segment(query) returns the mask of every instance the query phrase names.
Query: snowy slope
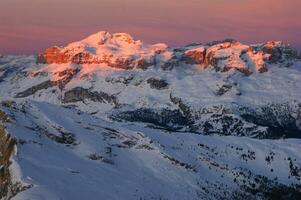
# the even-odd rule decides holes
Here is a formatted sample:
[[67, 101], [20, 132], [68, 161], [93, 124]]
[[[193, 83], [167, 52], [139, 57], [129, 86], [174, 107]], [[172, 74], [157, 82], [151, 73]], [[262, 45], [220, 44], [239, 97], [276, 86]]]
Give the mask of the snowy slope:
[[[23, 182], [33, 187], [17, 195], [14, 199], [161, 199], [216, 199], [225, 197], [231, 199], [235, 191], [245, 193], [243, 187], [247, 187], [260, 190], [262, 184], [276, 185], [281, 184], [300, 184], [301, 173], [299, 167], [301, 163], [299, 151], [301, 144], [299, 139], [277, 140], [262, 140], [245, 138], [218, 136], [205, 136], [188, 133], [177, 133], [151, 129], [142, 124], [135, 124], [108, 122], [73, 109], [56, 106], [46, 103], [28, 102], [23, 104], [21, 110], [17, 108], [6, 110], [15, 121], [7, 126], [7, 130], [18, 139], [18, 153], [15, 159], [21, 169]], [[297, 170], [297, 174], [293, 174], [294, 166]], [[293, 167], [289, 166], [292, 159]]]
[[[299, 153], [301, 130], [301, 58], [299, 53], [282, 42], [268, 42], [263, 44], [249, 45], [230, 40], [172, 48], [164, 44], [149, 45], [133, 39], [128, 33], [117, 33], [99, 32], [77, 42], [73, 42], [64, 47], [52, 47], [37, 56], [0, 56], [0, 145], [2, 137], [13, 139], [16, 144], [15, 155], [11, 155], [11, 165], [7, 161], [3, 168], [6, 172], [9, 165], [9, 173], [4, 178], [11, 177], [9, 186], [13, 199], [200, 199], [270, 199], [275, 195], [284, 198], [299, 199], [301, 192], [301, 158]], [[2, 129], [11, 136], [3, 135]]]

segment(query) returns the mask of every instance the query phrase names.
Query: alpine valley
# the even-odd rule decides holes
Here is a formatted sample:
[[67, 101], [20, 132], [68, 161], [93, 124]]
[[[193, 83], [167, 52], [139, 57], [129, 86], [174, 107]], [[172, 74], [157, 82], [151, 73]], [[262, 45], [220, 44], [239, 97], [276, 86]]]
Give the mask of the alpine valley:
[[151, 45], [135, 40], [128, 33], [117, 33], [99, 32], [80, 41], [71, 43], [64, 47], [50, 47], [40, 54], [30, 56], [0, 55], [0, 200], [28, 200], [80, 200], [84, 199], [95, 200], [101, 199], [112, 200], [153, 200], [274, 199], [301, 199], [301, 54], [283, 42], [271, 41], [260, 44], [246, 45], [234, 40], [215, 41], [207, 44], [192, 44], [182, 47], [172, 48], [163, 43]]

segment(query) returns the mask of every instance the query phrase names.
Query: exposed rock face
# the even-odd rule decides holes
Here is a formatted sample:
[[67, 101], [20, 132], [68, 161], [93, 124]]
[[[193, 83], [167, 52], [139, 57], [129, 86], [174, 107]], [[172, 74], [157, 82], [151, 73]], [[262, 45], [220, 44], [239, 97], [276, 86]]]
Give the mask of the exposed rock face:
[[120, 112], [116, 114], [113, 115], [112, 118], [119, 119], [136, 122], [142, 122], [149, 123], [163, 127], [170, 130], [176, 130], [180, 129], [189, 124], [188, 120], [180, 111], [176, 110], [171, 110], [165, 109], [159, 110], [147, 109], [141, 108], [141, 109], [130, 111]]
[[55, 86], [54, 82], [53, 82], [49, 80], [44, 82], [43, 82], [28, 89], [24, 91], [17, 94], [16, 97], [17, 98], [22, 98], [27, 97], [36, 93], [37, 91], [50, 88], [51, 87]]
[[[173, 69], [178, 66], [180, 66], [181, 62], [176, 58], [178, 57], [173, 56], [173, 57], [165, 62], [161, 63], [160, 65], [161, 69], [163, 69], [165, 71], [169, 71]], [[191, 59], [188, 60], [191, 61]]]
[[90, 64], [94, 62], [96, 62], [91, 55], [91, 54], [83, 52], [79, 53], [75, 55], [72, 58], [71, 62], [77, 64]]
[[269, 63], [275, 63], [279, 62], [282, 58], [282, 52], [280, 47], [283, 45], [280, 43], [273, 42], [269, 42], [267, 43], [263, 46], [262, 51], [265, 53], [270, 54], [270, 56], [268, 60]]
[[8, 196], [8, 195], [12, 195], [12, 186], [11, 175], [9, 170], [10, 162], [10, 158], [12, 155], [14, 151], [14, 147], [16, 143], [10, 136], [5, 133], [4, 127], [0, 125], [0, 167], [1, 165], [0, 174], [0, 197], [1, 199]]
[[232, 108], [221, 105], [217, 105], [210, 107], [204, 107], [197, 110], [191, 108], [180, 99], [172, 97], [173, 103], [179, 106], [179, 109], [172, 110], [164, 109], [149, 109], [143, 108], [131, 111], [119, 112], [112, 117], [129, 121], [142, 122], [151, 123], [160, 126], [169, 130], [182, 130], [203, 134], [213, 134], [228, 135], [245, 136], [264, 139], [263, 138], [275, 139], [284, 137], [293, 138], [301, 138], [301, 129], [297, 126], [301, 118], [291, 115], [296, 110], [288, 105], [290, 104], [274, 105], [258, 108], [256, 111], [246, 107], [239, 107], [240, 115], [235, 115], [235, 104]]
[[290, 63], [284, 63], [288, 60], [300, 59], [301, 57], [300, 53], [281, 42], [270, 41], [263, 45], [261, 48], [264, 54], [268, 54], [269, 56], [268, 60], [267, 58], [268, 63], [273, 64], [282, 63], [287, 65], [285, 66], [289, 66], [292, 64]]
[[[239, 106], [239, 115], [234, 115], [237, 109], [235, 105], [227, 108], [222, 106], [218, 107], [205, 111], [191, 111], [194, 118], [194, 121], [200, 132], [211, 133], [209, 132], [232, 135], [235, 133], [240, 136], [249, 136], [259, 138], [272, 138], [272, 139], [284, 137], [293, 138], [301, 138], [301, 129], [297, 125], [300, 118], [293, 113], [300, 112], [300, 107], [291, 105], [288, 103], [284, 104], [276, 104], [259, 107], [255, 109], [249, 108], [250, 107]], [[224, 111], [219, 111], [222, 107]]]
[[221, 60], [225, 60], [229, 58], [229, 55], [221, 55], [218, 57], [215, 56], [216, 53], [220, 50], [226, 49], [230, 48], [231, 44], [230, 42], [225, 42], [227, 43], [221, 43], [213, 45], [206, 49], [206, 53], [204, 59], [204, 63], [206, 67], [210, 65], [213, 66], [217, 66], [219, 58]]
[[155, 58], [153, 55], [150, 59], [145, 58], [141, 58], [141, 59], [137, 61], [137, 68], [145, 70], [149, 68], [150, 66], [154, 66], [156, 65]]
[[252, 49], [248, 49], [247, 51], [243, 52], [242, 53], [240, 57], [243, 61], [248, 62], [249, 59], [250, 64], [251, 68], [253, 66], [256, 70], [257, 72], [262, 73], [266, 72], [268, 71], [267, 64], [265, 62], [265, 55], [263, 51], [261, 50], [257, 52]]
[[56, 64], [66, 63], [70, 61], [71, 57], [68, 53], [69, 52], [64, 52], [63, 49], [62, 49], [58, 47], [52, 47], [47, 49], [46, 50], [46, 51], [38, 56], [37, 61], [39, 63], [51, 64], [52, 63], [58, 63]]
[[184, 52], [182, 60], [187, 64], [203, 64], [205, 63], [206, 53], [206, 49], [204, 48], [199, 48], [197, 49], [189, 50], [185, 51], [185, 54]]
[[251, 123], [267, 127], [268, 138], [272, 138], [286, 137], [295, 138], [301, 138], [301, 129], [298, 125], [299, 120], [300, 122], [301, 105], [297, 105], [293, 106], [289, 104], [282, 104], [274, 104], [268, 105], [254, 109], [248, 108], [243, 107], [239, 109], [240, 111], [240, 116], [245, 120]]
[[[115, 68], [127, 69], [131, 69], [134, 68], [135, 62], [134, 64], [133, 59], [129, 58], [122, 58], [122, 57], [114, 59], [112, 55], [102, 55], [102, 57], [97, 57], [87, 52], [81, 52], [74, 55], [66, 54], [68, 53], [63, 53], [59, 50], [58, 50], [53, 51], [52, 49], [54, 48], [49, 48], [52, 50], [47, 49], [45, 53], [38, 56], [37, 61], [38, 63], [51, 64], [53, 63], [58, 64], [68, 63], [81, 64], [105, 64], [108, 66]], [[142, 63], [138, 64], [141, 66]]]
[[134, 68], [135, 64], [134, 65], [134, 60], [131, 58], [117, 58], [115, 62], [108, 63], [108, 66], [115, 68], [128, 69], [130, 69]]
[[0, 110], [0, 122], [5, 123], [10, 122], [10, 118], [6, 115], [6, 113]]
[[232, 89], [232, 85], [228, 84], [226, 84], [222, 85], [216, 92], [216, 95], [221, 96], [223, 95]]
[[268, 105], [254, 109], [249, 107], [234, 105], [216, 105], [200, 107], [201, 108], [191, 107], [180, 98], [175, 97], [171, 93], [170, 98], [171, 102], [178, 106], [178, 109], [171, 110], [165, 109], [158, 109], [142, 108], [130, 111], [116, 111], [112, 118], [117, 119], [121, 119], [129, 121], [144, 122], [151, 123], [170, 130], [177, 130], [188, 131], [203, 134], [213, 134], [228, 135], [245, 136], [257, 138], [266, 138], [275, 139], [284, 137], [293, 138], [301, 138], [300, 118], [301, 114], [301, 108], [299, 104], [294, 106], [288, 103]]
[[65, 103], [70, 103], [74, 102], [83, 101], [86, 99], [88, 99], [95, 102], [110, 103], [116, 105], [118, 104], [117, 101], [116, 97], [103, 92], [90, 91], [90, 90], [79, 87], [77, 87], [73, 89], [66, 92], [63, 101]]
[[26, 189], [28, 187], [22, 186], [22, 184], [18, 182], [13, 182], [12, 177], [11, 170], [10, 172], [11, 158], [14, 153], [16, 144], [16, 140], [11, 137], [6, 131], [4, 126], [1, 124], [9, 123], [10, 121], [9, 117], [6, 114], [6, 113], [0, 110], [0, 199], [9, 199], [16, 195], [18, 193]]

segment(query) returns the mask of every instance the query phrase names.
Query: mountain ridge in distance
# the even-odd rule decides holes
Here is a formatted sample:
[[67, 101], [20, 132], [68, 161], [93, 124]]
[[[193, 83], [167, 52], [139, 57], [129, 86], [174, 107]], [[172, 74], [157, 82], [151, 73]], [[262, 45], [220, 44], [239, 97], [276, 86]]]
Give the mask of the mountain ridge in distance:
[[[280, 41], [270, 41], [264, 44], [252, 45], [245, 45], [234, 40], [229, 39], [222, 41], [216, 41], [203, 45], [189, 45], [184, 47], [174, 48], [169, 48], [166, 44], [162, 43], [151, 45], [145, 44], [139, 40], [135, 41], [128, 33], [119, 33], [111, 34], [108, 32], [103, 31], [92, 35], [80, 41], [72, 43], [62, 48], [56, 46], [49, 48], [43, 53], [38, 56], [37, 63], [66, 63], [70, 62], [78, 64], [105, 64], [112, 67], [130, 69], [137, 67], [144, 68], [152, 65], [156, 65], [156, 56], [163, 54], [163, 62], [160, 67], [168, 69], [182, 62], [181, 64], [202, 64], [203, 68], [210, 66], [216, 66], [218, 61], [226, 60], [224, 66], [216, 69], [225, 71], [229, 70], [233, 67], [238, 70], [246, 74], [252, 74], [252, 63], [258, 72], [266, 72], [266, 63], [274, 63], [285, 62], [285, 59], [300, 59], [300, 54], [294, 49]], [[227, 60], [236, 60], [235, 64]], [[292, 63], [285, 63], [289, 65]]]

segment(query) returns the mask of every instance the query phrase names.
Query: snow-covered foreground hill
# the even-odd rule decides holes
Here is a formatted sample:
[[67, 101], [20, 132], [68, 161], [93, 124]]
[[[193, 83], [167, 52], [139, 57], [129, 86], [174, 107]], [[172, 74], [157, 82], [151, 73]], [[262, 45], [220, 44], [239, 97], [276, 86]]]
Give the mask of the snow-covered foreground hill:
[[207, 44], [194, 44], [177, 48], [170, 48], [164, 44], [147, 45], [124, 33], [112, 34], [105, 32], [99, 32], [81, 41], [72, 43], [64, 47], [51, 47], [38, 56], [0, 56], [0, 199], [84, 199], [141, 199], [146, 200], [173, 199], [301, 199], [301, 139], [301, 55], [290, 47], [280, 42], [268, 42], [263, 44], [245, 45], [235, 41], [229, 40]]
[[24, 185], [31, 186], [26, 190], [18, 194], [14, 199], [218, 199], [248, 196], [258, 191], [258, 196], [271, 192], [273, 187], [279, 188], [279, 192], [285, 195], [285, 191], [290, 191], [283, 185], [300, 184], [301, 173], [300, 168], [301, 160], [300, 155], [301, 141], [297, 139], [277, 140], [262, 140], [230, 136], [206, 136], [190, 133], [172, 132], [150, 128], [143, 124], [135, 123], [119, 123], [106, 121], [74, 109], [66, 108], [46, 103], [28, 102], [17, 107], [13, 105], [5, 110], [14, 121], [6, 125], [8, 130], [17, 140], [17, 154], [13, 157], [15, 165], [11, 173], [19, 175]]

